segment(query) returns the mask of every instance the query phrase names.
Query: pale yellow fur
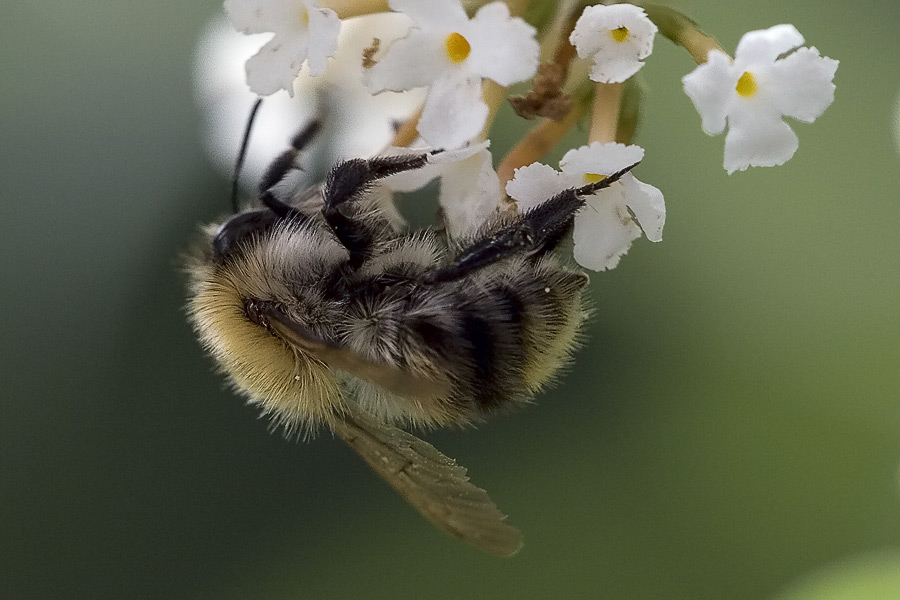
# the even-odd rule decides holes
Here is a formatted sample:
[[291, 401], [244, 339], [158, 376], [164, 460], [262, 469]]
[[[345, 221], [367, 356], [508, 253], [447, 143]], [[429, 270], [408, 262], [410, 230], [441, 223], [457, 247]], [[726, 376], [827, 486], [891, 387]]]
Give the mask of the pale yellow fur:
[[[255, 245], [253, 252], [247, 253], [238, 261], [220, 267], [199, 257], [189, 266], [192, 294], [188, 309], [192, 323], [202, 343], [241, 392], [289, 430], [299, 428], [308, 430], [321, 422], [330, 422], [340, 408], [341, 396], [339, 386], [330, 369], [321, 362], [297, 349], [290, 347], [264, 328], [248, 320], [244, 310], [244, 298], [275, 299], [288, 296], [291, 292], [284, 286], [286, 271], [297, 268], [285, 262], [285, 257], [298, 256], [285, 250], [284, 246], [293, 244], [305, 251], [328, 241], [310, 239], [311, 231], [294, 229], [286, 229], [269, 238], [269, 242]], [[335, 252], [334, 258], [340, 260], [340, 252]], [[318, 256], [324, 255], [320, 247]]]

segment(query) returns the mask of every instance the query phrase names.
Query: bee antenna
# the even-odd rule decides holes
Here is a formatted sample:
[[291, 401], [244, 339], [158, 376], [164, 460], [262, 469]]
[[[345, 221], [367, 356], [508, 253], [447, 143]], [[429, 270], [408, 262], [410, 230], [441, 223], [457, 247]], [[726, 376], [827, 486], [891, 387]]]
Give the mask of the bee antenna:
[[263, 99], [258, 96], [250, 112], [242, 139], [233, 174], [232, 180], [231, 201], [233, 212], [237, 213], [239, 209], [237, 201], [238, 189], [240, 175], [246, 157], [250, 136], [254, 122]]

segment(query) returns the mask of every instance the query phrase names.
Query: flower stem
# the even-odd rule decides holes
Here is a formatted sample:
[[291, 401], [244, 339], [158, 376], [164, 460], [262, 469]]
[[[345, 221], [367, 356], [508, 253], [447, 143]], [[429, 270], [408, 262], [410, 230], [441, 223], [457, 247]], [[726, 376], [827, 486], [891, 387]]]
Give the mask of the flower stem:
[[632, 77], [625, 82], [621, 100], [616, 136], [616, 142], [627, 145], [631, 144], [633, 138], [639, 123], [641, 115], [641, 107], [643, 96], [643, 90], [638, 78]]
[[422, 114], [423, 107], [421, 107], [399, 126], [390, 145], [396, 147], [407, 147], [418, 138], [418, 134], [417, 127]]
[[670, 7], [653, 4], [638, 3], [645, 11], [650, 19], [658, 28], [660, 33], [675, 43], [684, 47], [691, 55], [697, 64], [706, 63], [709, 50], [717, 50], [727, 54], [716, 39], [701, 32], [697, 23], [682, 13]]
[[388, 0], [320, 0], [320, 7], [334, 10], [340, 19], [345, 19], [374, 13], [389, 12]]
[[622, 96], [624, 85], [620, 83], [596, 83], [592, 107], [592, 114], [588, 142], [599, 142], [603, 143], [616, 141], [616, 137], [620, 112]]
[[523, 15], [530, 4], [530, 0], [504, 0], [504, 2], [507, 6], [510, 12], [510, 15], [514, 17]]
[[[540, 42], [541, 52], [539, 63], [554, 61], [559, 65], [562, 58], [559, 53], [567, 51], [565, 46], [570, 46], [568, 38], [578, 17], [573, 15], [575, 8], [574, 4], [576, 0], [561, 0], [552, 19], [541, 36]], [[569, 60], [574, 54], [574, 47], [573, 52], [568, 56]]]
[[537, 162], [557, 144], [581, 118], [585, 114], [587, 107], [584, 103], [578, 103], [562, 121], [556, 121], [545, 119], [526, 134], [524, 138], [510, 151], [497, 168], [497, 173], [501, 183], [501, 189], [505, 188], [506, 183], [512, 179], [516, 169]]
[[503, 104], [507, 94], [507, 88], [500, 85], [492, 80], [485, 79], [482, 84], [482, 99], [487, 104], [489, 111], [485, 123], [481, 132], [477, 139], [482, 140], [487, 139], [493, 123], [500, 108]]

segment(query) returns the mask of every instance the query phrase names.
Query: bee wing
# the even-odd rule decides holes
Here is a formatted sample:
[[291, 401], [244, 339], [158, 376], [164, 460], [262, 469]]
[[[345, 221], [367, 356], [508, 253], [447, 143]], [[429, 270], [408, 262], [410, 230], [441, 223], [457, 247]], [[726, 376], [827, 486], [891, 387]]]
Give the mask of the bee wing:
[[377, 385], [388, 391], [406, 398], [425, 400], [446, 397], [450, 392], [450, 383], [445, 379], [441, 380], [429, 379], [403, 369], [389, 365], [370, 361], [347, 348], [338, 347], [318, 339], [302, 326], [294, 322], [278, 309], [268, 307], [264, 312], [268, 318], [269, 327], [284, 340], [333, 368], [339, 369]]
[[466, 469], [424, 441], [398, 428], [378, 422], [354, 409], [349, 409], [343, 419], [333, 423], [334, 431], [350, 446], [383, 478], [390, 484], [420, 512], [440, 529], [472, 545], [494, 554], [506, 556], [514, 554], [522, 545], [522, 538], [519, 530], [505, 522], [505, 517], [484, 491], [471, 483], [466, 475]]

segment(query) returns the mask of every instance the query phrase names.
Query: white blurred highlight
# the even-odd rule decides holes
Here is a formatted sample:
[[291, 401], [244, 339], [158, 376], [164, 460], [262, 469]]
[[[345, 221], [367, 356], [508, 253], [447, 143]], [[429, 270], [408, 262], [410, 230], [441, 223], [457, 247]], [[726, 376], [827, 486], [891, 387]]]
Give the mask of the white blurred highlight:
[[[405, 15], [390, 13], [350, 19], [343, 22], [338, 53], [329, 62], [326, 75], [316, 78], [310, 77], [305, 65], [295, 83], [295, 98], [281, 91], [265, 99], [253, 127], [242, 179], [252, 184], [260, 178], [270, 162], [288, 148], [291, 137], [312, 118], [323, 117], [330, 138], [324, 159], [329, 163], [345, 158], [370, 156], [381, 151], [393, 138], [395, 125], [406, 120], [424, 101], [424, 89], [401, 93], [385, 92], [372, 97], [362, 84], [362, 52], [377, 37], [381, 39], [383, 47], [406, 33], [410, 21]], [[212, 20], [201, 34], [196, 53], [194, 74], [196, 99], [204, 118], [203, 143], [212, 162], [226, 175], [231, 175], [250, 110], [256, 98], [246, 85], [245, 62], [270, 38], [271, 34], [245, 35], [234, 31], [223, 14]]]

